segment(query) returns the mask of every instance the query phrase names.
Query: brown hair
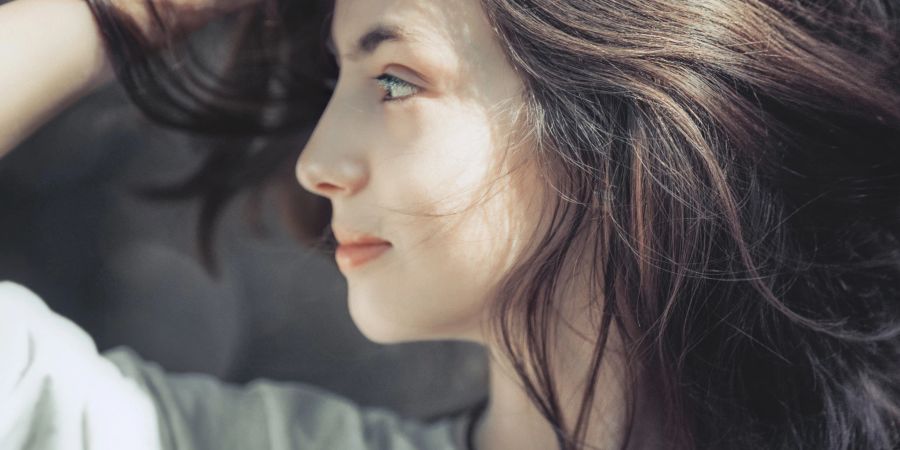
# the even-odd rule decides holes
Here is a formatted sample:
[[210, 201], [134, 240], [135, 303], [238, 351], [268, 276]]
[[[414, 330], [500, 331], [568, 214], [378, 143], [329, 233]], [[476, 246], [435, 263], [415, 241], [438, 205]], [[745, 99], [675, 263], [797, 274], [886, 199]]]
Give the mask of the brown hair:
[[533, 397], [552, 422], [562, 425], [552, 374], [546, 373], [546, 341], [551, 338], [553, 284], [570, 254], [589, 245], [588, 263], [601, 322], [581, 416], [569, 434], [560, 429], [563, 448], [576, 447], [584, 430], [610, 325], [624, 333], [630, 361], [659, 385], [672, 448], [895, 448], [900, 441], [900, 364], [898, 349], [900, 279], [897, 234], [900, 229], [900, 64], [897, 11], [881, 1], [714, 1], [710, 2], [485, 0], [485, 8], [528, 88], [527, 100], [548, 178], [561, 194], [552, 214], [557, 221], [535, 257], [511, 276], [499, 307], [500, 331]]
[[[502, 342], [534, 402], [557, 430], [561, 449], [582, 448], [597, 378], [611, 328], [623, 335], [632, 381], [647, 380], [659, 391], [668, 448], [734, 448], [893, 449], [900, 443], [900, 136], [900, 10], [888, 0], [710, 0], [701, 2], [644, 0], [600, 1], [482, 0], [484, 8], [526, 86], [526, 127], [535, 131], [538, 161], [560, 196], [548, 208], [549, 230], [534, 253], [510, 274], [496, 303], [496, 337]], [[273, 1], [292, 40], [277, 35], [258, 47], [283, 49], [250, 77], [262, 86], [294, 66], [310, 76], [282, 79], [300, 110], [268, 124], [240, 119], [227, 123], [198, 108], [180, 126], [218, 132], [241, 130], [253, 135], [315, 122], [333, 65], [315, 63], [317, 47], [328, 6], [311, 2]], [[564, 423], [548, 352], [556, 318], [552, 303], [566, 260], [587, 249], [588, 261], [580, 266], [590, 275], [593, 306], [600, 318], [581, 411], [575, 423]], [[240, 175], [253, 171], [253, 183], [289, 159], [274, 146], [263, 149], [236, 148], [230, 153], [211, 153], [211, 162], [183, 190], [216, 199], [249, 183]], [[117, 67], [138, 103], [152, 113], [183, 94], [143, 96], [139, 87], [184, 76], [170, 70], [142, 77], [150, 60], [142, 57]], [[236, 94], [275, 105], [262, 91], [235, 89]], [[250, 20], [248, 37], [264, 26]], [[257, 164], [264, 154], [279, 156]]]

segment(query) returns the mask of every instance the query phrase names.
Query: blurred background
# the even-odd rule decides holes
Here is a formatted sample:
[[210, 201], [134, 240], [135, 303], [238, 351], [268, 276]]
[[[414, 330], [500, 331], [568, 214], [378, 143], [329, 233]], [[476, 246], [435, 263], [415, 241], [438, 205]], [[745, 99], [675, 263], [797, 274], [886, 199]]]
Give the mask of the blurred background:
[[212, 278], [196, 259], [195, 234], [198, 206], [197, 201], [153, 201], [142, 198], [137, 191], [148, 186], [163, 186], [182, 179], [200, 164], [204, 147], [190, 137], [150, 123], [128, 100], [119, 84], [113, 83], [94, 92], [62, 113], [0, 162], [0, 278], [21, 283], [42, 296], [52, 309], [78, 323], [93, 337], [101, 351], [125, 344], [171, 372], [204, 372], [238, 384], [258, 378], [311, 383], [341, 394], [363, 405], [388, 407], [406, 415], [428, 418], [470, 406], [485, 395], [486, 367], [483, 351], [475, 345], [452, 342], [418, 343], [382, 346], [367, 341], [352, 324], [346, 307], [345, 284], [330, 257], [305, 249], [293, 239], [275, 210], [274, 192], [263, 192], [262, 233], [243, 219], [246, 194], [231, 203], [218, 224], [216, 243], [220, 274]]

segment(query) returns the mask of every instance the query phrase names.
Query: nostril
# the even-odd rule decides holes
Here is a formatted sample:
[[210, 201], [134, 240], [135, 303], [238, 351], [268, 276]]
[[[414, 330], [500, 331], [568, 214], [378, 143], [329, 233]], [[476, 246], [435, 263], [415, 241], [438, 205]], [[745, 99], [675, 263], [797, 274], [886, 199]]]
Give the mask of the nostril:
[[296, 167], [296, 173], [298, 180], [302, 186], [312, 193], [328, 197], [338, 195], [351, 195], [363, 187], [369, 177], [363, 162], [356, 161], [348, 157], [344, 156], [333, 161], [298, 161]]
[[322, 192], [333, 192], [343, 190], [340, 186], [333, 184], [325, 182], [320, 182], [315, 185], [317, 189]]

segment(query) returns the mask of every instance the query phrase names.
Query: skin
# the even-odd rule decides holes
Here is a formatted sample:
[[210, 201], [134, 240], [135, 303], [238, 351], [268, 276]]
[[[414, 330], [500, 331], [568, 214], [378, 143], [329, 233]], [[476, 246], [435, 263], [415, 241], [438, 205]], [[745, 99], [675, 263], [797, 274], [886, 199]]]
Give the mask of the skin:
[[[337, 236], [362, 233], [390, 241], [391, 248], [375, 260], [354, 268], [338, 263], [347, 280], [349, 311], [358, 328], [371, 340], [384, 343], [442, 339], [468, 340], [484, 345], [491, 356], [490, 403], [475, 431], [478, 449], [556, 449], [555, 435], [505, 363], [499, 348], [486, 334], [487, 307], [495, 297], [498, 284], [543, 229], [540, 214], [550, 195], [535, 166], [535, 148], [524, 131], [516, 127], [516, 116], [524, 110], [523, 83], [507, 60], [478, 0], [439, 2], [416, 0], [337, 0], [332, 26], [332, 47], [341, 68], [333, 96], [296, 166], [297, 178], [304, 188], [331, 201], [333, 209], [332, 225]], [[593, 324], [583, 312], [587, 304], [583, 281], [572, 275], [559, 299], [564, 323], [554, 354], [565, 420], [574, 421], [585, 381], [577, 375], [586, 372], [592, 351]], [[614, 332], [607, 363], [603, 367], [587, 440], [600, 448], [615, 448], [621, 441], [625, 407]], [[385, 41], [365, 52], [355, 48], [360, 37], [379, 25], [404, 28], [399, 38]], [[376, 79], [384, 74], [403, 80], [399, 88], [385, 86]]]
[[86, 93], [111, 78], [111, 72], [106, 61], [100, 36], [88, 7], [84, 2], [73, 0], [17, 0], [0, 6], [0, 58], [5, 68], [16, 68], [16, 70], [0, 70], [0, 92], [4, 92], [0, 107], [0, 157], [6, 154], [45, 122]]

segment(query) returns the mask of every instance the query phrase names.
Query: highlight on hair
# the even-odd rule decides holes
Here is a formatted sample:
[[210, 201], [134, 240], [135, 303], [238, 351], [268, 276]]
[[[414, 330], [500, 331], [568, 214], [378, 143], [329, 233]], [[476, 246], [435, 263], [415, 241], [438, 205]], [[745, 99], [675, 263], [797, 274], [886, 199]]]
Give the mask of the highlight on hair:
[[[604, 350], [613, 329], [623, 337], [631, 381], [652, 383], [665, 421], [666, 448], [763, 449], [892, 449], [900, 447], [900, 9], [890, 0], [714, 0], [692, 1], [630, 0], [481, 0], [512, 65], [526, 83], [527, 128], [535, 131], [537, 159], [558, 197], [547, 209], [548, 234], [536, 237], [537, 251], [510, 273], [496, 302], [494, 329], [536, 405], [556, 429], [561, 449], [582, 449]], [[179, 195], [198, 195], [212, 202], [201, 229], [211, 228], [215, 210], [239, 189], [254, 185], [297, 156], [266, 140], [271, 134], [313, 125], [326, 101], [334, 64], [320, 59], [327, 3], [270, 0], [246, 18], [230, 74], [243, 73], [242, 84], [226, 76], [209, 86], [174, 83], [184, 89], [158, 89], [192, 75], [145, 48], [111, 48], [121, 78], [138, 105], [161, 122], [213, 134], [242, 132], [259, 146], [235, 145], [226, 151], [211, 151], [208, 164], [178, 190]], [[592, 307], [599, 317], [581, 411], [575, 423], [565, 423], [548, 351], [557, 317], [553, 303], [566, 262], [577, 255], [589, 277]], [[185, 98], [196, 99], [201, 107], [179, 107]], [[264, 12], [280, 21], [274, 33]], [[264, 61], [247, 71], [246, 61]], [[265, 113], [280, 104], [280, 114]]]

